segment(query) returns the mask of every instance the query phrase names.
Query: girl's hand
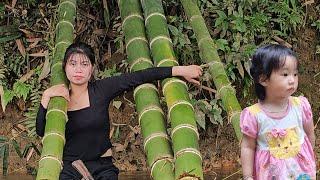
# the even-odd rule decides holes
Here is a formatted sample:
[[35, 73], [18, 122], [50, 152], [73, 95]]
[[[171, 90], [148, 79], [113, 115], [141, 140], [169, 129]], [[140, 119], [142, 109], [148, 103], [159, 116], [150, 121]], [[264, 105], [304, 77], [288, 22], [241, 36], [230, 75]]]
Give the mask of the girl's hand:
[[202, 71], [203, 71], [201, 67], [197, 65], [191, 65], [187, 66], [174, 66], [172, 69], [172, 76], [179, 76], [183, 77], [189, 82], [193, 83], [197, 85], [201, 85], [200, 84], [199, 80], [196, 80], [202, 75]]
[[64, 98], [68, 101], [70, 101], [69, 91], [67, 87], [63, 84], [57, 84], [59, 85], [55, 85], [45, 90], [42, 96], [41, 102], [42, 106], [46, 109], [48, 105], [50, 98], [53, 97], [60, 96]]

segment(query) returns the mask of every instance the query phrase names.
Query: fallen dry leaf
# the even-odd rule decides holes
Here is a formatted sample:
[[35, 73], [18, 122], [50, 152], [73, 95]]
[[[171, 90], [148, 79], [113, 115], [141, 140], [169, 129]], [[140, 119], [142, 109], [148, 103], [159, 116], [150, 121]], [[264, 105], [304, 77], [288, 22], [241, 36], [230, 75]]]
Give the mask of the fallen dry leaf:
[[42, 52], [42, 49], [40, 52], [29, 54], [29, 56], [36, 57], [45, 57], [46, 55], [46, 53], [44, 52]]
[[14, 8], [16, 4], [17, 0], [12, 0], [11, 7], [12, 8]]
[[31, 149], [28, 154], [26, 158], [27, 163], [28, 162], [32, 155], [34, 151], [34, 148], [32, 146]]
[[22, 82], [22, 83], [28, 80], [29, 78], [30, 80], [30, 77], [34, 74], [34, 70], [31, 70], [29, 71], [18, 80]]
[[19, 51], [24, 58], [25, 58], [26, 54], [26, 51], [21, 39], [16, 39], [15, 41], [18, 47]]
[[25, 37], [30, 38], [34, 38], [34, 35], [29, 31], [25, 29], [19, 28], [19, 30], [23, 32], [25, 35]]
[[50, 72], [50, 62], [48, 50], [47, 50], [43, 53], [45, 53], [45, 60], [40, 76], [39, 74], [38, 82], [39, 82], [43, 79], [47, 77]]
[[119, 143], [114, 143], [112, 144], [115, 148], [116, 153], [117, 152], [121, 152], [125, 150], [125, 146]]
[[0, 94], [1, 102], [1, 106], [4, 113], [5, 111], [4, 97], [3, 99], [4, 92], [3, 87], [4, 86], [0, 85]]
[[19, 136], [19, 132], [14, 129], [11, 130], [11, 135], [15, 138]]

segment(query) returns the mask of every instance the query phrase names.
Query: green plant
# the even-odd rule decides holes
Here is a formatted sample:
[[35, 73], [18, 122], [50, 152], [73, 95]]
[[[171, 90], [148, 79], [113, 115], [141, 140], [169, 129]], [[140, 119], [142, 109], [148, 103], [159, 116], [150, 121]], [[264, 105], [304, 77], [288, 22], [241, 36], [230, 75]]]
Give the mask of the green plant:
[[311, 26], [315, 27], [316, 29], [320, 31], [320, 19], [316, 21], [311, 24]]
[[113, 68], [105, 68], [105, 69], [104, 71], [100, 71], [98, 75], [99, 78], [101, 79], [114, 76], [117, 76], [121, 74], [122, 73], [117, 70], [117, 66], [115, 64], [111, 67]]
[[30, 149], [33, 148], [37, 154], [38, 155], [40, 155], [40, 152], [37, 147], [33, 142], [30, 142], [23, 148], [19, 145], [15, 138], [9, 138], [1, 135], [0, 138], [0, 159], [2, 159], [2, 170], [3, 176], [6, 176], [8, 172], [8, 166], [9, 162], [8, 160], [10, 153], [10, 147], [14, 148], [14, 149], [17, 154], [21, 159], [26, 157]]
[[202, 129], [206, 130], [206, 124], [207, 120], [214, 124], [221, 125], [222, 127], [223, 123], [221, 100], [219, 99], [211, 99], [213, 100], [203, 99], [197, 100], [193, 99], [192, 102], [192, 103], [196, 110], [197, 123]]

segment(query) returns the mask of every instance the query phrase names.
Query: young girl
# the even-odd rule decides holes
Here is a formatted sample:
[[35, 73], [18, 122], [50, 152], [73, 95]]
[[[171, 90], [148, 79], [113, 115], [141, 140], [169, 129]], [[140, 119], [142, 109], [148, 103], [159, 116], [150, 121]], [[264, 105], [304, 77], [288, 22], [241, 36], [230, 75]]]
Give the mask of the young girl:
[[250, 72], [255, 84], [255, 92], [259, 99], [258, 103], [244, 109], [241, 114], [240, 119], [240, 125], [243, 136], [241, 144], [241, 160], [244, 179], [272, 180], [303, 179], [316, 179], [316, 168], [313, 150], [315, 142], [314, 128], [311, 108], [307, 99], [303, 96], [297, 97], [290, 96], [297, 90], [298, 82], [298, 62], [296, 56], [293, 51], [283, 46], [277, 45], [268, 45], [258, 49], [253, 56]]

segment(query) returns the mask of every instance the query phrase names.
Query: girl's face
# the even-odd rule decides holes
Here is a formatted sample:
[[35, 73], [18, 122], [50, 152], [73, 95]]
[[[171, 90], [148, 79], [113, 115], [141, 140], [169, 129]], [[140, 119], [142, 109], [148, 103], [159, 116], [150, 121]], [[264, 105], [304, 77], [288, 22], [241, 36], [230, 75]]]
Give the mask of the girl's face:
[[88, 83], [89, 79], [90, 80], [93, 70], [92, 64], [91, 63], [89, 59], [86, 55], [79, 53], [74, 53], [76, 54], [72, 54], [67, 61], [65, 68], [66, 75], [70, 83], [77, 85], [82, 85]]
[[296, 58], [291, 56], [287, 56], [285, 59], [285, 64], [279, 69], [275, 71], [272, 71], [271, 75], [269, 79], [263, 80], [259, 83], [261, 84], [265, 87], [266, 93], [266, 99], [271, 97], [274, 98], [287, 98], [293, 94], [297, 89], [298, 85], [298, 75], [297, 62]]

